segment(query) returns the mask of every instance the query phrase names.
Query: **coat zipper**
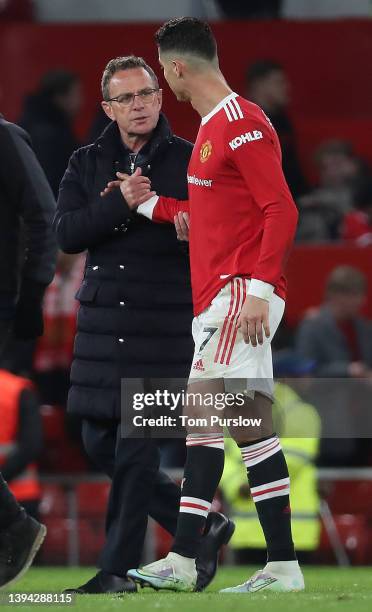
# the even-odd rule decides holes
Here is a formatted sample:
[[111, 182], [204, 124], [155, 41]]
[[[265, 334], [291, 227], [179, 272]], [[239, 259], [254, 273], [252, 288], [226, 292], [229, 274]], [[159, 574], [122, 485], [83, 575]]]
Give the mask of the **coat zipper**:
[[135, 164], [137, 156], [138, 155], [134, 153], [130, 153], [129, 155], [130, 161], [130, 170], [131, 174], [133, 174], [135, 170]]

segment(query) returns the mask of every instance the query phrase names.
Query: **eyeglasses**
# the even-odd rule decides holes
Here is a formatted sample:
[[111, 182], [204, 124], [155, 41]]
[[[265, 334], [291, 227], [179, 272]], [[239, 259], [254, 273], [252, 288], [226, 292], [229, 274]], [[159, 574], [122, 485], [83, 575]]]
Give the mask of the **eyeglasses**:
[[131, 105], [134, 101], [136, 97], [139, 97], [143, 104], [147, 105], [152, 103], [155, 99], [156, 93], [160, 91], [157, 87], [152, 89], [145, 89], [136, 93], [125, 93], [113, 98], [106, 100], [108, 102], [116, 102], [122, 106], [127, 107]]

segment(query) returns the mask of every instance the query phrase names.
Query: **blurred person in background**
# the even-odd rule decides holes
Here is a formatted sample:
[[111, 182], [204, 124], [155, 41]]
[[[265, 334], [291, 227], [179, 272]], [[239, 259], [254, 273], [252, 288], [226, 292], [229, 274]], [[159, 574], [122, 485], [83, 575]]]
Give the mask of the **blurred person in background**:
[[372, 322], [361, 316], [361, 310], [366, 300], [367, 284], [364, 274], [359, 269], [348, 266], [341, 266], [334, 269], [327, 280], [324, 303], [317, 309], [313, 309], [304, 318], [297, 329], [295, 342], [297, 350], [302, 358], [314, 360], [317, 364], [314, 373], [317, 379], [309, 396], [316, 405], [322, 417], [324, 436], [321, 441], [319, 465], [326, 466], [341, 466], [366, 465], [371, 451], [370, 439], [372, 430], [370, 410], [370, 400], [372, 376]]
[[[31, 147], [29, 137], [20, 127], [8, 122], [0, 114], [0, 334], [0, 356], [2, 356], [11, 337], [33, 339], [43, 334], [42, 300], [46, 287], [52, 280], [55, 268], [56, 246], [51, 227], [55, 208], [54, 198], [44, 174]], [[29, 516], [16, 500], [0, 472], [0, 587], [15, 581], [30, 565], [45, 536], [46, 528]], [[8, 408], [14, 423], [15, 407], [10, 398]], [[12, 393], [18, 385], [14, 384]]]
[[296, 197], [305, 192], [307, 188], [306, 181], [302, 172], [297, 150], [295, 129], [288, 113], [288, 108], [290, 101], [290, 83], [287, 75], [282, 65], [270, 59], [261, 59], [248, 67], [246, 78], [247, 97], [262, 108], [271, 121], [278, 134], [282, 150], [282, 163], [285, 176], [292, 193]]
[[[83, 282], [76, 296], [80, 303], [68, 402], [68, 411], [83, 418], [82, 430], [84, 446], [89, 457], [112, 481], [106, 521], [106, 541], [98, 563], [99, 572], [85, 584], [70, 590], [77, 593], [130, 592], [137, 590], [135, 584], [126, 577], [127, 571], [140, 562], [149, 514], [172, 535], [176, 530], [181, 489], [159, 467], [160, 455], [156, 440], [146, 431], [146, 437], [121, 437], [121, 381], [130, 378], [142, 379], [147, 386], [154, 379], [186, 378], [190, 366], [193, 347], [191, 332], [192, 304], [188, 256], [180, 247], [174, 227], [156, 225], [131, 211], [122, 195], [122, 189], [127, 177], [141, 169], [161, 192], [183, 199], [187, 197], [187, 169], [192, 149], [192, 144], [173, 134], [165, 115], [161, 113], [162, 95], [155, 73], [142, 58], [130, 56], [112, 59], [105, 68], [102, 79], [103, 109], [112, 121], [94, 144], [80, 149], [73, 154], [61, 185], [54, 225], [60, 247], [66, 253], [74, 254], [89, 251]], [[216, 570], [218, 552], [230, 523], [221, 514], [211, 513], [198, 558], [199, 585], [202, 589], [211, 581]]]
[[32, 21], [34, 18], [34, 5], [33, 0], [0, 0], [0, 21]]
[[351, 242], [361, 247], [372, 246], [372, 178], [369, 177], [364, 180], [360, 181], [356, 186], [353, 197], [353, 210], [345, 215], [343, 222], [341, 233], [341, 238], [346, 241]]
[[10, 489], [17, 500], [29, 515], [39, 519], [38, 508], [41, 495], [37, 466], [35, 462], [42, 448], [43, 437], [39, 401], [34, 388], [30, 380], [18, 376], [4, 369], [0, 369], [0, 410], [2, 421], [0, 432], [0, 467], [3, 477], [8, 483]]
[[[313, 360], [300, 358], [294, 351], [279, 351], [274, 358], [274, 375], [282, 380], [275, 384], [273, 411], [274, 428], [279, 437], [288, 466], [289, 475], [291, 482], [291, 499], [292, 531], [298, 559], [302, 563], [311, 561], [319, 543], [320, 527], [316, 466], [321, 428], [320, 418], [315, 407], [304, 400], [302, 396], [315, 365]], [[235, 521], [236, 528], [230, 543], [235, 555], [235, 561], [239, 564], [253, 564], [265, 562], [266, 545], [240, 458], [239, 448], [231, 438], [225, 438], [225, 465], [221, 483], [223, 495], [229, 506], [231, 517]]]
[[338, 140], [330, 140], [322, 144], [316, 152], [315, 157], [319, 172], [319, 185], [309, 193], [299, 198], [298, 202], [300, 217], [297, 234], [297, 241], [321, 241], [334, 240], [340, 238], [340, 230], [344, 215], [352, 210], [353, 202], [353, 191], [356, 185], [368, 172], [365, 164], [354, 153], [351, 143]]
[[372, 322], [361, 316], [361, 310], [366, 300], [367, 283], [364, 274], [357, 269], [350, 266], [341, 266], [334, 269], [327, 280], [324, 302], [318, 309], [314, 310], [301, 321], [296, 333], [296, 344], [297, 350], [302, 357], [314, 360], [316, 364], [316, 374], [320, 377], [367, 377], [372, 378]]
[[72, 153], [79, 145], [74, 133], [74, 121], [81, 108], [82, 102], [82, 89], [79, 76], [67, 70], [60, 69], [47, 72], [41, 79], [37, 90], [26, 98], [22, 114], [18, 123], [30, 134], [34, 150], [45, 173], [56, 197], [57, 197], [60, 183], [65, 171]]
[[95, 142], [99, 137], [102, 133], [104, 129], [108, 126], [111, 121], [102, 108], [101, 104], [98, 108], [97, 108], [90, 126], [88, 132], [86, 139], [87, 144]]
[[282, 0], [217, 0], [218, 4], [222, 10], [225, 17], [232, 19], [274, 19], [280, 17], [280, 13], [282, 4]]

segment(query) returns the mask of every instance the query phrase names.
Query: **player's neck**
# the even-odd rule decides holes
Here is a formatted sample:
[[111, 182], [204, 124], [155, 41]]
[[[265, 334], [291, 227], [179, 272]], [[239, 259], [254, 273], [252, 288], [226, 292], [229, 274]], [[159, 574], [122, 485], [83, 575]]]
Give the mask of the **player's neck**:
[[226, 97], [233, 92], [220, 72], [216, 72], [208, 75], [203, 74], [195, 78], [193, 85], [193, 90], [191, 93], [191, 104], [201, 117], [203, 117], [207, 115]]

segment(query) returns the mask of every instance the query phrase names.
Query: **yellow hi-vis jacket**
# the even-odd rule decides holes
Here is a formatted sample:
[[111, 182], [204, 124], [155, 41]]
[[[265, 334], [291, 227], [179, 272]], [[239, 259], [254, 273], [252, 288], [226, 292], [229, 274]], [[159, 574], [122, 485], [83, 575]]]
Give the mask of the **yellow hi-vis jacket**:
[[[290, 478], [290, 502], [292, 513], [292, 532], [296, 550], [309, 551], [315, 550], [318, 546], [320, 527], [318, 514], [319, 510], [319, 497], [317, 491], [317, 483], [315, 461], [318, 451], [321, 424], [319, 416], [315, 408], [302, 400], [298, 394], [288, 385], [278, 383], [275, 387], [275, 401], [273, 409], [273, 416], [276, 430], [280, 435], [280, 441], [287, 461]], [[230, 515], [237, 527], [230, 542], [231, 547], [237, 549], [251, 548], [258, 549], [267, 547], [257, 515], [254, 502], [251, 498], [240, 494], [240, 488], [247, 483], [247, 473], [240, 454], [240, 450], [232, 438], [225, 438], [225, 467], [220, 485], [225, 499], [230, 507]]]

